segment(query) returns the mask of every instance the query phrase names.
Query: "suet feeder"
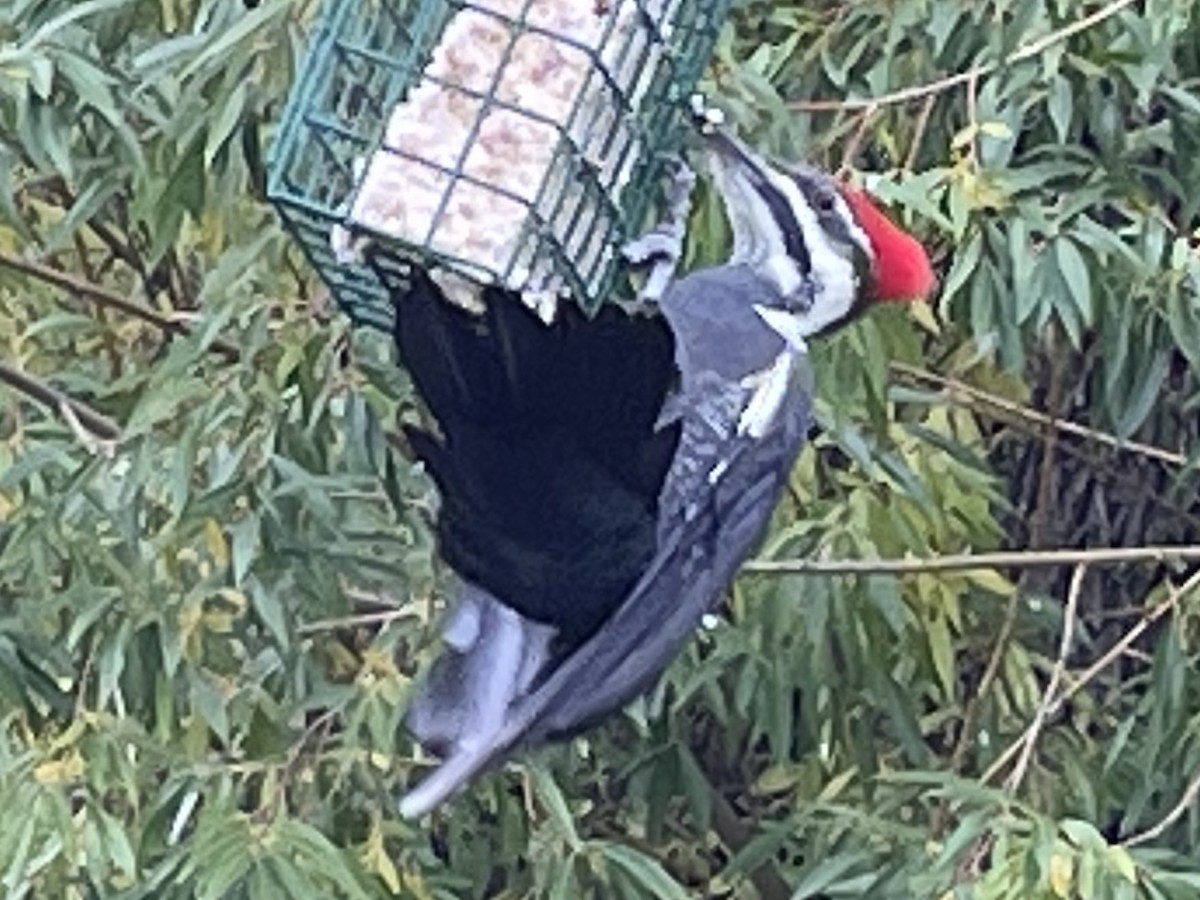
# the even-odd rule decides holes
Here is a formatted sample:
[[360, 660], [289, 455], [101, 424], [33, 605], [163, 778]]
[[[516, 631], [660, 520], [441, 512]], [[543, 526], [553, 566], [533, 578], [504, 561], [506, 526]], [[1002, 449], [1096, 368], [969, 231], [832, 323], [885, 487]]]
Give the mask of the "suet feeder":
[[525, 291], [568, 293], [586, 308], [597, 306], [619, 284], [621, 245], [645, 229], [666, 168], [681, 143], [689, 101], [732, 0], [327, 0], [286, 106], [269, 161], [269, 195], [289, 230], [353, 321], [389, 329], [393, 317], [389, 293], [404, 289], [413, 263], [468, 284], [499, 284]]

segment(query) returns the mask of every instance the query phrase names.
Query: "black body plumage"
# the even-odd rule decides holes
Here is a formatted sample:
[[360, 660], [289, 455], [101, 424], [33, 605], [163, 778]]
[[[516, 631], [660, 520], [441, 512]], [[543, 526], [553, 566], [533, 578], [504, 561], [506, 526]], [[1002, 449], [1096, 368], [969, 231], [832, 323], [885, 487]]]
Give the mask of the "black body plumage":
[[[518, 746], [532, 746], [580, 732], [652, 686], [715, 604], [763, 532], [807, 430], [809, 413], [807, 363], [752, 308], [775, 300], [770, 284], [739, 265], [695, 272], [668, 287], [657, 318], [609, 307], [590, 320], [565, 303], [549, 327], [511, 295], [488, 291], [482, 317], [449, 305], [427, 279], [397, 301], [397, 345], [442, 434], [413, 429], [409, 437], [440, 488], [439, 549], [478, 600], [480, 590], [505, 606], [560, 629], [555, 645], [532, 679], [508, 663], [488, 662], [485, 676], [471, 653], [447, 649], [414, 705], [414, 730], [449, 755], [447, 761], [403, 802], [405, 814], [419, 814]], [[744, 417], [766, 374], [779, 359], [790, 360], [780, 395], [762, 431], [749, 432]], [[441, 714], [478, 698], [508, 676], [512, 685], [507, 708], [482, 713], [473, 726], [469, 716]], [[479, 653], [504, 654], [480, 644]]]
[[572, 646], [590, 634], [629, 592], [654, 553], [658, 497], [678, 439], [678, 427], [654, 428], [674, 376], [672, 335], [663, 319], [607, 306], [592, 319], [565, 303], [551, 325], [545, 324], [510, 291], [485, 291], [486, 312], [479, 316], [447, 302], [434, 282], [419, 275], [408, 293], [397, 299], [395, 336], [399, 355], [437, 424], [437, 431], [408, 428], [410, 442], [436, 482], [442, 500], [436, 528], [441, 556], [459, 576], [489, 592], [522, 615], [557, 628], [563, 645]]

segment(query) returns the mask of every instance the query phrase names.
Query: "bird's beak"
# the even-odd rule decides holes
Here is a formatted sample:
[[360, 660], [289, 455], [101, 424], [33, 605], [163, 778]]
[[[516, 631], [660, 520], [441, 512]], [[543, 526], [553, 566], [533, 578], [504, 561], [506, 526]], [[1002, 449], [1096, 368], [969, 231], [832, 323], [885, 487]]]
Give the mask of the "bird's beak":
[[733, 244], [732, 262], [750, 263], [760, 268], [777, 256], [804, 258], [803, 248], [793, 245], [802, 240], [793, 211], [787, 198], [774, 183], [774, 167], [725, 128], [709, 124], [700, 130], [708, 149], [710, 169], [715, 187], [722, 200], [732, 230]]
[[707, 125], [701, 128], [701, 135], [710, 153], [710, 158], [718, 176], [724, 178], [730, 175], [737, 175], [746, 180], [750, 186], [756, 185], [760, 187], [769, 184], [768, 172], [769, 166], [765, 160], [727, 129], [714, 125]]

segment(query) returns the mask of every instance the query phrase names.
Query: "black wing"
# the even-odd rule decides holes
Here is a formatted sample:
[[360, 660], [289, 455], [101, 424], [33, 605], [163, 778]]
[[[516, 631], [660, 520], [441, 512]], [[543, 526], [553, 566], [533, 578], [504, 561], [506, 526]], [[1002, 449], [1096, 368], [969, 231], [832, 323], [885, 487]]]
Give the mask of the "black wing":
[[[652, 686], [714, 606], [765, 528], [808, 430], [810, 400], [806, 385], [796, 382], [784, 399], [775, 427], [758, 439], [736, 434], [711, 447], [707, 473], [715, 471], [699, 501], [673, 510], [672, 521], [662, 523], [657, 553], [629, 596], [592, 636], [565, 658], [540, 686], [510, 707], [504, 727], [481, 746], [451, 757], [401, 802], [401, 814], [414, 817], [432, 808], [489, 765], [493, 765], [519, 745], [534, 745], [581, 731]], [[687, 451], [687, 422], [681, 454]]]
[[568, 647], [581, 641], [622, 602], [650, 561], [653, 551], [658, 496], [678, 438], [677, 429], [655, 430], [655, 422], [674, 377], [673, 340], [662, 318], [630, 313], [608, 304], [592, 319], [565, 302], [551, 325], [546, 325], [512, 293], [490, 288], [485, 294], [486, 313], [477, 315], [447, 303], [438, 287], [418, 271], [410, 291], [396, 300], [396, 341], [400, 358], [437, 423], [441, 434], [410, 428], [409, 439], [438, 485], [442, 500], [437, 527], [440, 554], [456, 573], [525, 616], [558, 627]]

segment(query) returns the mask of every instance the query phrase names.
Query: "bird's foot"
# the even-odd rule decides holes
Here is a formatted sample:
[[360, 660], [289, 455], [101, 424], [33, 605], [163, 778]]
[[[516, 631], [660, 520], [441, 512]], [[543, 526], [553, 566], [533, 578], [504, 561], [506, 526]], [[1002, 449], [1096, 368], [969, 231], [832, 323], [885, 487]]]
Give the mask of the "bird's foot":
[[625, 244], [621, 253], [631, 265], [647, 268], [646, 278], [639, 293], [639, 300], [648, 303], [657, 303], [674, 277], [683, 256], [687, 222], [691, 211], [691, 195], [696, 179], [695, 173], [681, 157], [675, 157], [666, 196], [667, 214], [663, 221], [641, 236]]

